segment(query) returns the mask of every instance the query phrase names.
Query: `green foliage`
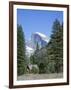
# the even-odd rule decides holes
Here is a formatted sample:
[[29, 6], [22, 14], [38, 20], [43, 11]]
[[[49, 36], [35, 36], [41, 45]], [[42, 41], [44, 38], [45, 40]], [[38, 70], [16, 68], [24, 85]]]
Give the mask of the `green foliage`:
[[46, 73], [47, 69], [46, 68], [48, 62], [46, 52], [46, 48], [45, 48], [41, 50], [39, 50], [39, 51], [34, 53], [30, 58], [31, 64], [37, 64], [39, 68], [39, 73]]
[[30, 57], [30, 62], [31, 64], [35, 64], [35, 58], [34, 57], [36, 56], [32, 55]]
[[39, 44], [37, 42], [36, 49], [36, 53], [39, 49]]
[[47, 66], [47, 73], [55, 73], [55, 67], [54, 63], [55, 65], [54, 60], [53, 62], [49, 62]]
[[52, 34], [51, 34], [49, 43], [47, 44], [48, 45], [43, 48], [39, 49], [39, 46], [37, 42], [37, 46], [36, 49], [34, 53], [30, 58], [31, 63], [33, 64], [37, 64], [39, 68], [39, 73], [56, 73], [63, 72], [63, 24], [59, 24], [61, 23], [56, 19], [53, 24], [52, 30]]
[[21, 25], [17, 25], [17, 74], [20, 75], [24, 74], [26, 71], [26, 67], [25, 54], [25, 44], [24, 33]]
[[39, 66], [39, 73], [41, 74], [42, 73], [46, 73], [46, 67], [45, 63], [40, 63]]
[[[62, 71], [60, 67], [63, 67], [63, 26], [62, 25], [60, 25], [60, 22], [58, 20], [55, 20], [55, 22], [53, 23], [53, 31], [52, 31], [51, 39], [50, 42], [48, 43], [48, 45], [47, 45], [47, 55], [48, 55], [48, 61], [49, 61], [48, 68], [50, 69], [51, 72], [51, 69], [50, 69], [51, 67], [50, 67], [50, 62], [52, 64], [52, 62], [54, 62], [54, 64], [52, 65], [54, 67], [54, 70], [52, 70], [58, 73], [58, 72], [62, 72], [63, 70]], [[50, 68], [49, 68], [50, 67]], [[53, 69], [53, 68], [52, 69]], [[63, 68], [62, 68], [63, 69]]]
[[32, 68], [31, 72], [35, 74], [39, 73], [39, 68], [33, 67]]

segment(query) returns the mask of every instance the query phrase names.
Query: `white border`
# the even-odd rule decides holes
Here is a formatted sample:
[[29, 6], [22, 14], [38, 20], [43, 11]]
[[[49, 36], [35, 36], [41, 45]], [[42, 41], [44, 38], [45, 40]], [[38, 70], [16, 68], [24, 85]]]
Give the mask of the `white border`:
[[[62, 8], [58, 7], [60, 8], [56, 7], [46, 7], [40, 6], [42, 7], [38, 6], [34, 6], [20, 5], [14, 5], [13, 8], [14, 13], [13, 14], [14, 18], [13, 19], [13, 30], [14, 32], [13, 33], [14, 37], [13, 44], [14, 42], [13, 46], [14, 46], [13, 50], [14, 48], [13, 53], [13, 62], [14, 68], [13, 69], [14, 73], [13, 71], [13, 78], [14, 76], [13, 80], [13, 84], [16, 85], [24, 85], [35, 84], [39, 84], [52, 83], [67, 82], [67, 9], [66, 8]], [[63, 54], [63, 60], [64, 58], [63, 63], [63, 78], [59, 79], [53, 79], [39, 80], [29, 80], [17, 81], [17, 9], [26, 9], [41, 10], [48, 10], [59, 11], [63, 11], [63, 20], [64, 24], [63, 31], [64, 32], [63, 35], [63, 51], [64, 49]]]

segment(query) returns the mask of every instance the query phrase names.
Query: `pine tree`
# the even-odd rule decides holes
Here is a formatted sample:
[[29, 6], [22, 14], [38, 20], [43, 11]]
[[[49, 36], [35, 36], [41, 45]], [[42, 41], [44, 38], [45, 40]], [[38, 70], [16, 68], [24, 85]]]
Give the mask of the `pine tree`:
[[53, 28], [52, 26], [53, 31], [52, 32], [50, 41], [47, 46], [47, 52], [49, 64], [48, 63], [48, 68], [50, 72], [58, 72], [56, 73], [64, 71], [63, 70], [63, 27], [57, 19], [56, 19], [54, 23], [53, 24]]
[[25, 58], [25, 44], [24, 33], [21, 25], [17, 25], [17, 74], [20, 75], [24, 74], [26, 71], [26, 64], [25, 61], [26, 63]]
[[39, 50], [39, 45], [37, 41], [35, 53], [37, 53]]

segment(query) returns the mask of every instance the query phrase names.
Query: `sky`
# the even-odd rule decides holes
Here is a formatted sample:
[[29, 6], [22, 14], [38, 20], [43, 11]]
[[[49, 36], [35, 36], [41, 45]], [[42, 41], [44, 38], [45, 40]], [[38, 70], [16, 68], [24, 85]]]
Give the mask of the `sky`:
[[25, 9], [17, 9], [17, 24], [21, 25], [22, 26], [25, 37], [26, 40], [30, 40], [32, 34], [36, 32], [39, 32], [44, 34], [48, 37], [50, 38], [50, 34], [51, 36], [53, 21], [54, 23], [55, 19], [58, 19], [62, 24], [63, 20], [63, 11], [52, 11], [48, 10], [50, 11], [46, 10], [39, 10]]

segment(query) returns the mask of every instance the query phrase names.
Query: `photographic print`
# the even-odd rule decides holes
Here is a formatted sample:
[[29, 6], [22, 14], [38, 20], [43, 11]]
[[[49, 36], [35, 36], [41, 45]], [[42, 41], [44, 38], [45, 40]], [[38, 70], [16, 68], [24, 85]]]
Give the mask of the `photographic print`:
[[9, 72], [9, 86], [10, 88], [21, 87], [26, 87], [45, 86], [61, 85], [65, 85], [69, 84], [69, 45], [69, 16], [68, 18], [69, 9], [68, 5], [47, 4], [35, 3], [17, 2], [10, 2], [10, 7], [9, 11], [10, 23], [9, 21], [10, 27], [10, 34], [9, 32], [10, 38], [10, 51]]
[[62, 78], [63, 76], [63, 13], [62, 11], [58, 11], [42, 10], [21, 9], [17, 9], [17, 76], [18, 80], [33, 79], [41, 79], [58, 78]]

